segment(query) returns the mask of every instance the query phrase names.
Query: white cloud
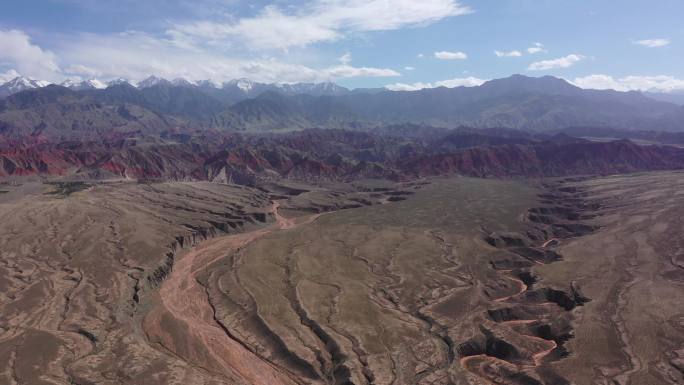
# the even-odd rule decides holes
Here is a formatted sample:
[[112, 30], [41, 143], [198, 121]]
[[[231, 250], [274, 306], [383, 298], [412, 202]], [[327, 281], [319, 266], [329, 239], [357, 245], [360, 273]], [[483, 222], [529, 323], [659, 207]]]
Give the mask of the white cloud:
[[59, 75], [60, 69], [56, 61], [56, 57], [52, 52], [44, 50], [32, 42], [30, 37], [22, 31], [16, 30], [0, 30], [0, 62], [15, 69], [20, 73], [47, 80], [53, 80]]
[[391, 69], [386, 69], [367, 67], [355, 67], [348, 65], [340, 65], [331, 67], [318, 71], [319, 73], [320, 79], [325, 79], [330, 80], [335, 79], [359, 77], [392, 77], [401, 76], [401, 74]]
[[352, 61], [352, 57], [350, 53], [348, 52], [347, 52], [338, 59], [341, 64], [347, 65], [351, 63]]
[[408, 26], [422, 25], [435, 22], [448, 17], [472, 13], [471, 9], [454, 0], [424, 0], [420, 1], [410, 0], [320, 0], [314, 3], [314, 15], [319, 16], [329, 24], [333, 25], [338, 24], [355, 31], [370, 31], [393, 30]]
[[420, 53], [416, 56], [419, 58], [424, 58], [424, 54]]
[[445, 80], [436, 82], [435, 85], [438, 87], [444, 87], [451, 88], [463, 86], [466, 87], [472, 87], [481, 85], [488, 80], [485, 80], [473, 77], [468, 77], [466, 78], [458, 78]]
[[205, 41], [220, 46], [240, 44], [250, 49], [288, 49], [294, 47], [305, 47], [312, 44], [339, 40], [354, 32], [384, 31], [429, 24], [450, 17], [471, 13], [472, 9], [462, 5], [456, 0], [423, 0], [419, 2], [412, 0], [316, 0], [308, 5], [296, 8], [296, 11], [288, 12], [274, 5], [266, 6], [257, 16], [224, 22], [202, 21], [175, 25], [168, 33], [172, 39], [184, 42], [192, 41], [196, 43]]
[[463, 60], [467, 59], [468, 55], [463, 52], [459, 52], [440, 51], [434, 53], [434, 57], [441, 60]]
[[12, 69], [10, 69], [4, 73], [0, 73], [0, 84], [2, 84], [14, 79], [20, 75], [16, 70]]
[[414, 71], [415, 69], [415, 67], [411, 66], [408, 66], [404, 67], [404, 70], [409, 71]]
[[141, 32], [127, 32], [109, 35], [87, 34], [73, 35], [55, 42], [55, 51], [59, 53], [60, 62], [66, 63], [62, 70], [57, 64], [57, 55], [31, 43], [28, 35], [20, 31], [0, 31], [0, 68], [13, 69], [5, 73], [0, 73], [0, 79], [13, 78], [19, 74], [37, 79], [60, 82], [66, 79], [88, 79], [92, 78], [109, 79], [124, 77], [132, 81], [139, 81], [152, 74], [170, 79], [181, 77], [193, 81], [208, 79], [218, 82], [244, 77], [263, 82], [314, 82], [356, 77], [392, 77], [401, 76], [400, 72], [390, 69], [351, 65], [351, 54], [343, 55], [340, 59], [340, 64], [315, 68], [302, 63], [292, 62], [290, 57], [280, 58], [264, 56], [255, 59], [248, 57], [229, 57], [220, 52], [200, 47], [187, 48], [179, 45], [176, 41], [158, 38]]
[[678, 79], [674, 77], [665, 75], [649, 76], [628, 76], [620, 78], [615, 78], [611, 76], [602, 74], [596, 74], [583, 77], [576, 78], [571, 82], [580, 88], [595, 89], [611, 89], [619, 91], [640, 91], [663, 92], [667, 93], [671, 92], [684, 91], [684, 79]]
[[545, 49], [543, 44], [538, 42], [534, 42], [532, 47], [527, 48], [527, 52], [530, 54], [535, 54], [539, 53], [546, 52], [546, 49]]
[[171, 40], [158, 38], [141, 32], [127, 32], [109, 35], [87, 34], [74, 35], [55, 43], [61, 62], [67, 63], [63, 70], [56, 65], [56, 55], [30, 43], [29, 37], [21, 31], [0, 32], [5, 39], [0, 39], [0, 63], [8, 68], [17, 67], [5, 73], [0, 73], [0, 80], [10, 80], [20, 74], [37, 79], [59, 82], [65, 79], [88, 79], [92, 78], [109, 79], [123, 77], [135, 82], [143, 79], [150, 75], [155, 75], [170, 79], [181, 77], [193, 81], [209, 79], [219, 83], [232, 79], [246, 77], [259, 82], [315, 82], [357, 77], [394, 77], [402, 75], [393, 69], [351, 65], [351, 54], [340, 57], [340, 64], [316, 68], [300, 63], [290, 62], [291, 58], [279, 58], [264, 56], [257, 59], [249, 58], [228, 57], [222, 53], [199, 47], [186, 48]]
[[646, 39], [642, 40], [634, 41], [635, 44], [651, 48], [663, 47], [669, 45], [671, 40], [667, 39]]
[[69, 66], [64, 69], [64, 74], [77, 74], [81, 76], [84, 76], [88, 78], [93, 78], [102, 76], [101, 72], [93, 68], [83, 65], [79, 64], [75, 64]]
[[336, 28], [329, 28], [321, 19], [314, 17], [302, 17], [285, 14], [278, 8], [274, 6], [268, 6], [257, 17], [241, 19], [235, 23], [219, 23], [212, 21], [201, 21], [185, 24], [177, 24], [168, 33], [172, 40], [179, 41], [183, 44], [195, 45], [202, 43], [219, 47], [224, 47], [242, 43], [247, 49], [286, 49], [292, 47], [305, 47], [314, 43], [335, 41], [343, 37], [342, 33]]
[[[423, 26], [446, 18], [473, 12], [457, 0], [318, 0], [313, 0], [299, 7], [272, 5], [257, 9], [253, 17], [235, 17], [222, 13], [200, 16], [190, 13], [189, 17], [203, 17], [178, 24], [169, 23], [168, 29], [161, 34], [133, 31], [106, 34], [84, 33], [67, 33], [53, 37], [47, 50], [33, 43], [28, 35], [21, 31], [0, 31], [0, 72], [13, 68], [23, 75], [58, 82], [68, 78], [98, 78], [104, 80], [123, 77], [133, 81], [138, 81], [152, 74], [170, 79], [181, 77], [191, 80], [209, 79], [218, 82], [244, 77], [263, 82], [333, 81], [337, 79], [353, 77], [391, 77], [402, 76], [397, 70], [352, 64], [352, 56], [348, 53], [339, 58], [328, 58], [328, 65], [317, 52], [303, 49], [313, 44], [334, 41], [363, 33]], [[59, 0], [81, 2], [99, 6], [97, 0]], [[203, 0], [222, 4], [227, 0]]]
[[521, 57], [522, 55], [521, 51], [515, 50], [507, 52], [499, 51], [494, 51], [494, 52], [497, 57]]
[[[316, 68], [280, 58], [264, 56], [255, 59], [247, 57], [227, 57], [222, 53], [207, 49], [196, 48], [190, 51], [166, 39], [159, 39], [141, 32], [128, 32], [120, 34], [108, 35], [85, 34], [63, 41], [58, 50], [63, 60], [69, 63], [78, 63], [67, 67], [69, 77], [77, 77], [89, 78], [95, 75], [104, 79], [123, 77], [137, 82], [152, 74], [169, 79], [181, 77], [192, 81], [210, 79], [218, 83], [229, 80], [243, 77], [262, 82], [294, 82], [305, 81], [309, 82], [326, 81], [354, 77], [385, 77], [400, 76], [401, 74], [391, 69], [368, 67], [356, 67], [344, 62], [327, 67]], [[351, 60], [351, 55], [345, 55], [340, 59]]]
[[583, 60], [584, 56], [576, 54], [572, 54], [564, 57], [559, 58], [550, 60], [546, 60], [535, 62], [529, 65], [528, 70], [533, 71], [540, 71], [553, 69], [566, 68], [570, 67]]
[[403, 83], [396, 83], [385, 86], [388, 89], [394, 91], [413, 91], [430, 88], [444, 87], [451, 88], [463, 86], [466, 87], [471, 87], [478, 86], [487, 81], [485, 80], [473, 77], [468, 77], [466, 78], [458, 78], [445, 80], [432, 83], [425, 83], [421, 82], [409, 84]]
[[625, 89], [612, 77], [608, 75], [596, 74], [598, 75], [590, 75], [585, 77], [581, 77], [575, 78], [575, 80], [570, 82], [575, 85], [581, 88], [590, 89], [613, 89], [621, 91], [625, 91]]
[[418, 83], [409, 84], [403, 83], [397, 83], [386, 85], [385, 88], [392, 91], [415, 91], [427, 88], [435, 88], [431, 83]]

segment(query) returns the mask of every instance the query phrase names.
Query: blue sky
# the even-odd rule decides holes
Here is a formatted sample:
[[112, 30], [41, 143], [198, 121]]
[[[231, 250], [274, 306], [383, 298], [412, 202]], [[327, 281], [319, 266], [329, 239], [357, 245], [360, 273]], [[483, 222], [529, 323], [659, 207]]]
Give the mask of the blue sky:
[[395, 89], [412, 89], [438, 86], [476, 85], [485, 80], [521, 73], [531, 76], [554, 75], [588, 88], [642, 89], [670, 92], [684, 91], [684, 4], [681, 0], [325, 0], [305, 1], [175, 0], [7, 0], [0, 8], [0, 81], [18, 74], [57, 82], [69, 78], [98, 78], [104, 80], [123, 76], [136, 82], [153, 73], [167, 78], [184, 77], [191, 80], [210, 79], [219, 82], [240, 77], [269, 82], [323, 81], [331, 80], [350, 87], [374, 87], [390, 85]]

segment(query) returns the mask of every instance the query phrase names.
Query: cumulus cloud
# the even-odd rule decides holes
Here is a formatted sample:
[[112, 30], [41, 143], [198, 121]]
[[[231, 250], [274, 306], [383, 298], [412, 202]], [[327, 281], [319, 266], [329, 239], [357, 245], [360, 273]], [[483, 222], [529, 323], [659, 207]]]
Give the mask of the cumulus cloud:
[[[183, 77], [189, 80], [209, 79], [218, 82], [244, 77], [264, 82], [326, 81], [354, 77], [396, 77], [402, 75], [394, 69], [357, 65], [352, 65], [352, 54], [345, 54], [325, 66], [323, 58], [305, 48], [317, 43], [331, 42], [362, 33], [423, 26], [450, 17], [472, 13], [471, 9], [461, 4], [460, 0], [395, 0], [313, 0], [300, 7], [286, 7], [280, 2], [260, 8], [252, 16], [240, 17], [226, 15], [224, 0], [201, 0], [213, 2], [225, 11], [203, 16], [188, 12], [189, 21], [180, 23], [168, 22], [168, 29], [159, 33], [132, 31], [106, 34], [76, 33], [55, 36], [50, 42], [48, 50], [35, 44], [25, 32], [14, 30], [0, 30], [0, 72], [12, 68], [23, 75], [57, 82], [69, 78], [91, 78], [110, 79], [123, 77], [133, 81], [138, 81], [152, 74], [167, 78]], [[100, 2], [93, 0], [62, 0], [87, 3], [99, 10]], [[172, 0], [176, 6], [183, 0]], [[293, 49], [299, 49], [295, 55], [289, 52]]]
[[32, 42], [30, 37], [22, 31], [18, 30], [0, 30], [0, 62], [10, 67], [23, 74], [29, 74], [35, 77], [48, 80], [53, 80], [59, 76], [60, 70], [55, 56], [52, 52], [44, 50]]
[[79, 34], [54, 42], [54, 49], [59, 55], [59, 61], [66, 64], [61, 68], [57, 65], [57, 55], [32, 43], [28, 35], [20, 31], [0, 31], [0, 70], [5, 69], [5, 73], [0, 72], [0, 80], [10, 80], [19, 74], [38, 79], [59, 82], [65, 79], [111, 79], [123, 77], [137, 82], [152, 74], [171, 79], [181, 77], [190, 80], [200, 80], [209, 79], [219, 83], [231, 79], [244, 77], [263, 82], [311, 82], [328, 81], [356, 77], [394, 77], [402, 75], [393, 69], [351, 65], [352, 55], [346, 54], [339, 58], [339, 63], [328, 66], [312, 66], [292, 61], [291, 57], [260, 56], [256, 58], [250, 57], [234, 57], [209, 49], [194, 46], [191, 50], [178, 45], [176, 41], [161, 38], [141, 32], [132, 31], [114, 34]]
[[68, 65], [64, 70], [64, 73], [70, 75], [77, 74], [77, 75], [89, 78], [93, 78], [102, 76], [102, 72], [94, 68], [89, 67], [81, 64]]
[[560, 58], [535, 62], [529, 65], [528, 70], [533, 71], [540, 71], [553, 69], [566, 68], [570, 67], [583, 60], [584, 56], [576, 54], [572, 54]]
[[534, 42], [532, 47], [527, 48], [527, 52], [530, 54], [535, 54], [539, 53], [546, 52], [546, 49], [545, 49], [543, 44], [538, 42]]
[[315, 0], [310, 4], [289, 12], [274, 5], [265, 6], [256, 16], [221, 22], [211, 21], [198, 21], [174, 25], [167, 33], [174, 39], [180, 41], [209, 42], [217, 45], [234, 44], [242, 44], [251, 49], [288, 49], [292, 47], [305, 47], [315, 43], [335, 41], [346, 37], [349, 33], [394, 30], [400, 28], [430, 24], [445, 18], [472, 13], [471, 9], [455, 0], [424, 0], [419, 2], [412, 0]]
[[642, 39], [644, 40], [640, 40], [634, 41], [635, 44], [643, 46], [650, 48], [655, 48], [662, 47], [666, 46], [670, 44], [670, 40], [668, 39]]
[[404, 70], [409, 71], [414, 71], [415, 69], [415, 67], [411, 66], [406, 66], [405, 65]]
[[664, 47], [668, 45], [670, 45], [670, 39], [646, 39], [642, 40], [638, 40], [633, 43], [636, 44], [641, 45], [645, 47], [652, 48]]
[[16, 71], [17, 70], [11, 69], [3, 73], [0, 73], [0, 84], [3, 84], [21, 75]]
[[459, 52], [439, 51], [434, 53], [434, 57], [441, 60], [463, 60], [467, 59], [468, 55], [463, 52]]
[[494, 52], [497, 57], [521, 57], [522, 55], [522, 53], [521, 52], [517, 50], [509, 51], [510, 52], [498, 51], [499, 50], [495, 51]]
[[348, 52], [347, 52], [338, 59], [342, 64], [347, 65], [351, 63], [352, 61], [352, 57], [350, 53]]
[[317, 80], [330, 80], [346, 78], [361, 77], [392, 77], [401, 76], [400, 73], [391, 69], [387, 69], [367, 67], [355, 67], [348, 65], [340, 65], [323, 69], [319, 71], [318, 78]]
[[472, 87], [482, 85], [486, 80], [473, 77], [469, 77], [465, 78], [458, 78], [445, 80], [432, 83], [427, 83], [419, 82], [410, 84], [402, 83], [396, 83], [385, 86], [388, 89], [394, 91], [415, 91], [423, 89], [442, 87], [452, 88], [461, 86], [468, 87]]
[[76, 76], [86, 78], [95, 76], [105, 79], [123, 77], [136, 82], [152, 74], [170, 79], [181, 77], [190, 80], [199, 80], [210, 79], [216, 82], [221, 82], [236, 78], [249, 78], [256, 81], [265, 82], [333, 81], [337, 79], [355, 77], [391, 77], [402, 75], [393, 69], [351, 66], [351, 55], [344, 55], [338, 59], [340, 63], [327, 67], [316, 68], [300, 63], [295, 63], [275, 57], [262, 56], [258, 58], [240, 57], [229, 57], [220, 52], [207, 49], [195, 49], [191, 52], [169, 40], [156, 38], [145, 33], [130, 32], [108, 35], [84, 34], [63, 42], [59, 48], [60, 57], [68, 63], [78, 63], [66, 67], [69, 77]]
[[620, 78], [615, 78], [609, 75], [601, 74], [596, 74], [577, 78], [571, 82], [579, 87], [589, 89], [611, 89], [619, 91], [639, 91], [662, 92], [666, 93], [684, 91], [684, 80], [665, 75], [649, 76], [628, 76]]

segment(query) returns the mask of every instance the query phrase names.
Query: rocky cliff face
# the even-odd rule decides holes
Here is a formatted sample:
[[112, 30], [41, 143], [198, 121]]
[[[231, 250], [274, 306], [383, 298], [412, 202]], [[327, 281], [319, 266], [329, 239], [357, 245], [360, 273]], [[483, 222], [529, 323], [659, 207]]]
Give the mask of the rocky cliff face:
[[678, 148], [663, 146], [640, 146], [627, 140], [621, 140], [605, 143], [582, 142], [576, 143], [539, 143], [527, 145], [511, 145], [487, 147], [477, 147], [446, 154], [419, 156], [401, 162], [400, 167], [405, 175], [440, 175], [452, 173], [486, 177], [491, 176], [530, 176], [534, 177], [591, 174], [600, 174], [625, 173], [648, 170], [680, 169], [684, 161], [684, 152]]

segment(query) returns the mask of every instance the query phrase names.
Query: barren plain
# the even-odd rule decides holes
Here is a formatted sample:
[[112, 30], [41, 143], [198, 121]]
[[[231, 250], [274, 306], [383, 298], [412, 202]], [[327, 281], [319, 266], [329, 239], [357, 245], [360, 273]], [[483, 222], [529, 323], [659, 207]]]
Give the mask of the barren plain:
[[427, 178], [409, 182], [359, 181], [347, 184], [302, 185], [291, 182], [267, 183], [254, 188], [205, 182], [136, 183], [128, 182], [74, 182], [46, 183], [31, 181], [0, 185], [0, 251], [0, 384], [31, 384], [580, 384], [624, 385], [681, 384], [684, 380], [684, 242], [681, 233], [684, 210], [684, 173], [662, 172], [607, 177], [525, 180], [501, 180], [460, 177]]

